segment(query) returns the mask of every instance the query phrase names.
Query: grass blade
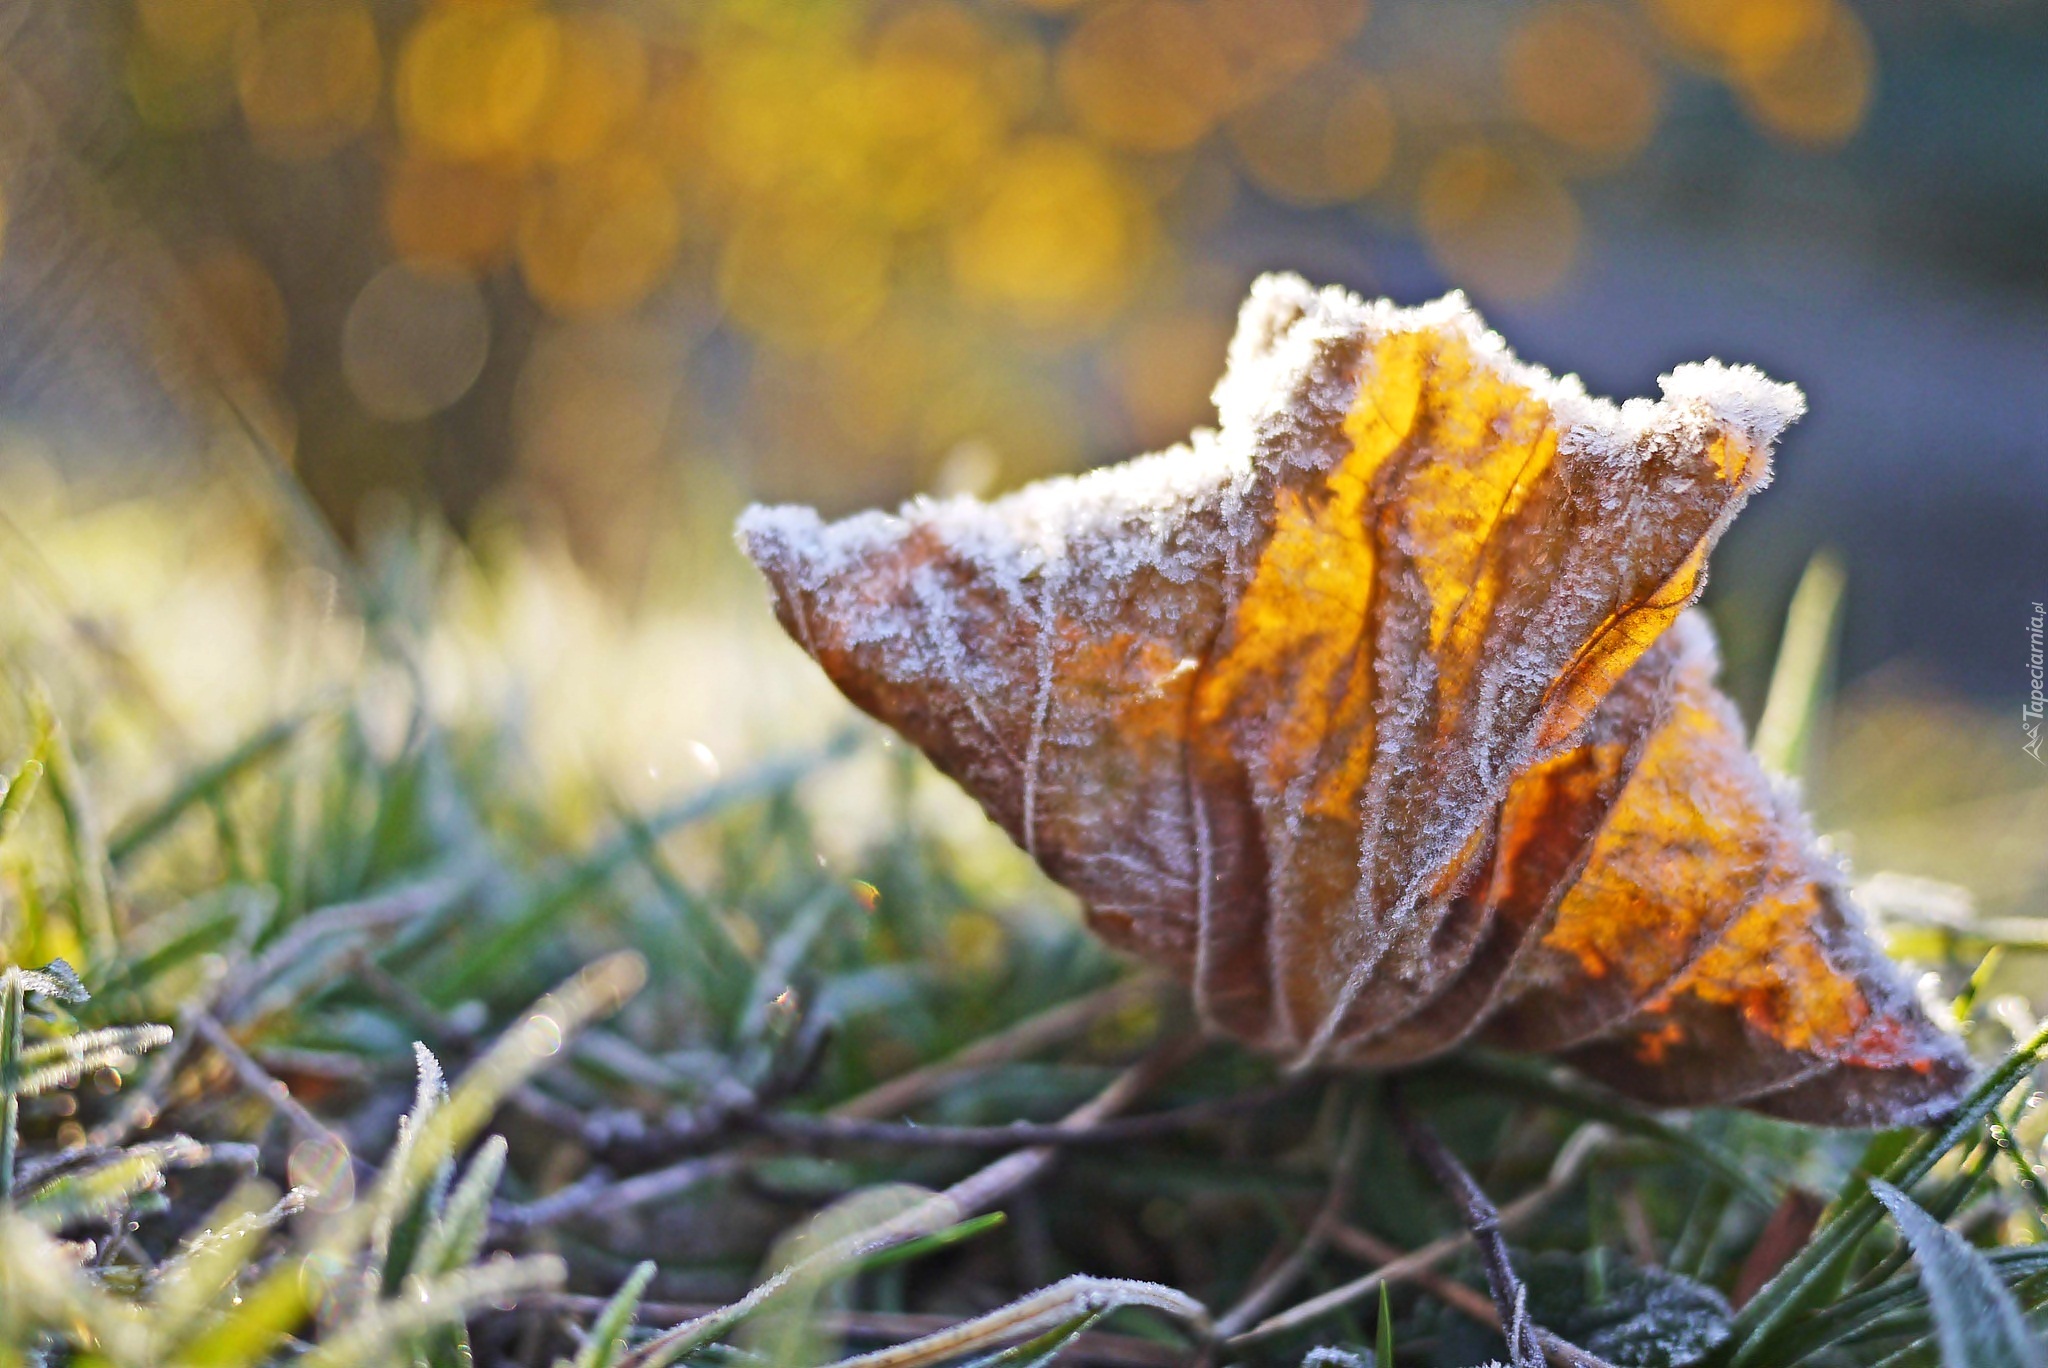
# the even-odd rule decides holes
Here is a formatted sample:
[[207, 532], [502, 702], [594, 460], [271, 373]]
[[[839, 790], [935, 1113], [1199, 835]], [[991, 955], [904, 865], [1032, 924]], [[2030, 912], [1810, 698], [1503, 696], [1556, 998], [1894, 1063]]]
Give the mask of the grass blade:
[[861, 734], [851, 730], [843, 732], [819, 749], [761, 763], [739, 776], [714, 784], [651, 815], [613, 837], [574, 864], [525, 902], [489, 939], [467, 951], [438, 990], [444, 1000], [471, 994], [502, 977], [508, 966], [524, 957], [540, 933], [636, 859], [641, 842], [713, 817], [736, 805], [781, 793], [821, 767], [851, 752]]
[[14, 1201], [16, 1156], [19, 1139], [19, 1106], [25, 989], [22, 973], [10, 967], [0, 977], [0, 1206], [11, 1206]]
[[2048, 1361], [2029, 1330], [2020, 1308], [1983, 1254], [1932, 1217], [1895, 1186], [1875, 1178], [1869, 1184], [1874, 1197], [1886, 1209], [1912, 1249], [1933, 1313], [1942, 1357], [1947, 1368], [2044, 1368]]
[[653, 1261], [643, 1261], [638, 1265], [591, 1325], [586, 1340], [570, 1368], [614, 1368], [627, 1347], [627, 1338], [639, 1301], [657, 1268]]
[[1835, 556], [1823, 551], [1808, 563], [1791, 600], [1764, 707], [1752, 749], [1765, 767], [1779, 774], [1798, 776], [1805, 770], [1816, 721], [1824, 705], [1847, 576]]
[[[1741, 1368], [1772, 1363], [1775, 1338], [1791, 1325], [1797, 1315], [1833, 1293], [1858, 1245], [1876, 1226], [1882, 1213], [1874, 1195], [1865, 1187], [1838, 1204], [1806, 1246], [1738, 1313], [1726, 1343], [1707, 1362]], [[1907, 1190], [1927, 1177], [1941, 1157], [1966, 1140], [1973, 1141], [2008, 1093], [2033, 1072], [2048, 1044], [2048, 1026], [2024, 1042], [1974, 1086], [1941, 1130], [1928, 1132], [1907, 1145], [1880, 1176], [1896, 1187]]]
[[169, 830], [186, 811], [220, 793], [243, 774], [259, 767], [288, 746], [311, 718], [307, 713], [271, 722], [215, 760], [192, 771], [167, 796], [121, 823], [107, 841], [107, 856], [118, 867]]

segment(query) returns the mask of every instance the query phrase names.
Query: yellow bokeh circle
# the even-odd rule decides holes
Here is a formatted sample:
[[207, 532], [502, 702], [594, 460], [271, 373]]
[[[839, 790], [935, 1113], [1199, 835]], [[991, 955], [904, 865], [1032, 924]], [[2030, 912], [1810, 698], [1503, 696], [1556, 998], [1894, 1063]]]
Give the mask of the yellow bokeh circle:
[[1191, 146], [1210, 131], [1235, 98], [1230, 64], [1205, 11], [1191, 0], [1118, 0], [1089, 14], [1067, 40], [1059, 52], [1057, 75], [1061, 95], [1083, 129], [1110, 144], [1142, 151], [1169, 151]]
[[992, 175], [987, 195], [976, 212], [956, 226], [949, 249], [956, 281], [966, 297], [1001, 305], [1026, 321], [1048, 324], [1093, 322], [1111, 312], [1127, 293], [1149, 249], [1152, 230], [1149, 206], [1126, 175], [1099, 150], [1079, 139], [1042, 135], [1018, 141]]
[[807, 350], [842, 342], [870, 324], [889, 295], [892, 254], [888, 235], [846, 213], [840, 205], [767, 201], [739, 219], [726, 236], [719, 262], [718, 284], [721, 301], [729, 317], [752, 334], [787, 350]]
[[1778, 60], [1738, 69], [1735, 85], [1745, 110], [1761, 127], [1791, 143], [1814, 148], [1828, 148], [1845, 142], [1862, 125], [1874, 93], [1876, 66], [1873, 44], [1861, 21], [1843, 5], [1831, 6], [1826, 24]]
[[1545, 296], [1563, 282], [1576, 253], [1581, 221], [1574, 200], [1555, 177], [1531, 161], [1484, 142], [1457, 145], [1437, 155], [1424, 174], [1417, 211], [1427, 248], [1452, 283], [1493, 299], [1526, 300]]
[[364, 6], [347, 0], [306, 1], [277, 8], [241, 45], [236, 60], [236, 91], [254, 143], [267, 154], [293, 160], [323, 157], [366, 128], [376, 110], [381, 81], [381, 66], [376, 28]]
[[531, 156], [529, 137], [551, 98], [561, 59], [562, 37], [560, 21], [542, 10], [454, 3], [433, 8], [412, 29], [405, 42], [395, 79], [397, 115], [402, 129], [423, 151], [455, 159]]
[[1777, 63], [1811, 40], [1827, 23], [1837, 0], [1647, 0], [1652, 18], [1684, 55], [1710, 68], [1724, 73], [1745, 67], [1755, 69]]
[[1662, 79], [1627, 18], [1608, 6], [1568, 0], [1539, 9], [1517, 29], [1503, 52], [1506, 83], [1511, 102], [1524, 119], [1554, 141], [1603, 165], [1617, 164], [1639, 153], [1654, 133], [1662, 108]]
[[544, 161], [563, 164], [584, 160], [601, 151], [636, 120], [647, 95], [648, 61], [642, 34], [633, 23], [616, 14], [594, 11], [562, 17], [559, 26], [559, 49], [555, 74], [533, 128], [534, 152]]
[[384, 224], [396, 255], [414, 264], [482, 268], [495, 264], [509, 252], [520, 211], [522, 181], [508, 169], [487, 163], [453, 161], [417, 154], [404, 157], [391, 170], [384, 194]]
[[547, 307], [567, 314], [627, 309], [643, 300], [668, 273], [680, 241], [683, 217], [674, 192], [658, 166], [645, 154], [622, 148], [536, 178], [526, 192], [517, 233], [517, 257], [531, 293]]
[[1367, 75], [1345, 67], [1329, 66], [1284, 84], [1279, 91], [1233, 115], [1226, 129], [1244, 174], [1269, 195], [1291, 205], [1314, 206], [1348, 202], [1379, 186], [1393, 162], [1396, 132], [1393, 108], [1381, 84]]
[[1009, 110], [992, 77], [1001, 55], [971, 15], [953, 5], [926, 5], [903, 13], [879, 30], [861, 78], [868, 182], [876, 208], [896, 226], [915, 227], [943, 217], [958, 207], [963, 189], [997, 151], [1007, 131]]
[[150, 128], [168, 132], [187, 132], [217, 126], [233, 113], [237, 100], [231, 69], [224, 64], [206, 60], [191, 62], [159, 52], [141, 40], [131, 42], [124, 57], [122, 74], [124, 87], [139, 118]]
[[1364, 25], [1370, 13], [1369, 0], [1202, 0], [1208, 25], [1230, 64], [1237, 99], [1250, 101], [1275, 93], [1284, 82], [1328, 59]]

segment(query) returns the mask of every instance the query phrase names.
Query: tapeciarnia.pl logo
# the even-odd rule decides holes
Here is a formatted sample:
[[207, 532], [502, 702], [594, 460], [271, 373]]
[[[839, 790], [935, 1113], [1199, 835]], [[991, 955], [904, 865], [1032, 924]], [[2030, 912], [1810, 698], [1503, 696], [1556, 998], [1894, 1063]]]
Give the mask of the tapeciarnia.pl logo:
[[2044, 705], [2048, 705], [2048, 697], [2044, 697], [2044, 620], [2048, 620], [2048, 606], [2037, 600], [2033, 605], [2028, 628], [2029, 652], [2028, 657], [2029, 693], [2023, 708], [2022, 724], [2026, 738], [2022, 749], [2039, 763], [2048, 764], [2042, 754]]

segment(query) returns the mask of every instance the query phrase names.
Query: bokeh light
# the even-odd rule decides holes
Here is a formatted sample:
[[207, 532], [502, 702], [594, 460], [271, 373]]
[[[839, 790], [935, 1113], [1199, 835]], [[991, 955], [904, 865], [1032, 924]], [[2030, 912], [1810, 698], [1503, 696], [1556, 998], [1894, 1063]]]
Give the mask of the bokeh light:
[[1767, 66], [1784, 60], [1826, 25], [1835, 0], [1649, 0], [1648, 7], [1655, 21], [1671, 37], [1680, 55], [1718, 71]]
[[1203, 9], [1215, 36], [1232, 65], [1234, 90], [1240, 102], [1265, 97], [1291, 78], [1339, 54], [1365, 24], [1370, 13], [1369, 0], [1204, 0]]
[[878, 30], [862, 85], [867, 144], [865, 164], [874, 180], [875, 207], [894, 228], [911, 230], [946, 217], [957, 205], [963, 190], [1000, 149], [1030, 79], [970, 14], [954, 5], [929, 5], [906, 10]]
[[1392, 105], [1382, 85], [1370, 76], [1348, 67], [1332, 66], [1289, 82], [1273, 94], [1241, 111], [1229, 123], [1228, 134], [1246, 176], [1268, 194], [1288, 204], [1311, 206], [1343, 203], [1359, 198], [1379, 186], [1393, 164], [1396, 134]]
[[285, 362], [289, 338], [289, 319], [283, 297], [269, 271], [246, 249], [229, 241], [204, 245], [193, 257], [187, 281], [195, 301], [206, 313], [236, 362], [250, 373], [273, 375]]
[[547, 173], [530, 183], [521, 210], [517, 234], [518, 256], [523, 275], [534, 296], [549, 307], [568, 313], [613, 310], [628, 307], [642, 300], [662, 278], [681, 240], [681, 212], [672, 190], [652, 159], [637, 151], [621, 149]]
[[1741, 67], [1737, 87], [1745, 107], [1762, 126], [1792, 142], [1819, 148], [1842, 144], [1862, 125], [1873, 91], [1875, 68], [1873, 46], [1860, 20], [1843, 5], [1831, 5], [1821, 24], [1800, 34], [1800, 41], [1775, 59]]
[[[353, 500], [399, 472], [465, 507], [505, 480], [573, 520], [612, 516], [622, 470], [651, 481], [680, 456], [674, 412], [759, 491], [847, 502], [909, 492], [967, 449], [984, 454], [1005, 480], [1170, 439], [1206, 417], [1220, 329], [1251, 265], [1306, 265], [1277, 248], [1316, 214], [1334, 237], [1412, 236], [1443, 280], [1488, 301], [1539, 299], [1564, 287], [1583, 248], [1580, 204], [1647, 161], [1673, 125], [1734, 112], [1750, 133], [1802, 151], [1840, 146], [1863, 126], [1877, 86], [1871, 35], [1841, 0], [1531, 0], [1459, 10], [1389, 0], [914, 0], [815, 7], [765, 0], [710, 0], [685, 10], [613, 0], [125, 0], [120, 81], [143, 136], [175, 157], [135, 164], [206, 168], [211, 199], [182, 244], [200, 293], [250, 370], [281, 386], [314, 487]], [[570, 438], [606, 394], [625, 406], [607, 456], [574, 455]], [[448, 331], [446, 355], [417, 354], [409, 308]], [[659, 384], [618, 338], [666, 338]], [[415, 445], [385, 443], [392, 422], [416, 425]]]
[[392, 423], [417, 421], [449, 407], [467, 392], [482, 370], [490, 344], [490, 319], [480, 291], [467, 276], [445, 271], [427, 273], [400, 262], [384, 268], [365, 285], [349, 309], [342, 334], [341, 361], [348, 384], [367, 412]]
[[230, 75], [237, 52], [247, 50], [257, 35], [257, 14], [252, 0], [136, 0], [135, 24], [124, 63], [124, 82], [140, 116], [147, 124], [176, 132], [208, 126], [226, 118], [234, 106], [235, 92]]
[[515, 5], [446, 3], [432, 7], [407, 37], [397, 72], [397, 113], [401, 128], [425, 150], [452, 158], [521, 157], [538, 151], [528, 141], [552, 94], [562, 53], [561, 25], [548, 11]]
[[402, 259], [419, 264], [477, 268], [489, 267], [509, 253], [519, 214], [522, 180], [496, 165], [444, 160], [420, 154], [402, 156], [392, 172], [384, 196], [384, 223], [393, 249]]
[[1003, 305], [1029, 323], [1064, 323], [1104, 316], [1129, 289], [1151, 243], [1151, 216], [1137, 187], [1102, 153], [1079, 139], [1046, 135], [1017, 143], [991, 174], [989, 190], [975, 213], [957, 228], [951, 245], [955, 275], [967, 297]]
[[1570, 1], [1536, 9], [1514, 34], [1505, 56], [1507, 85], [1516, 110], [1535, 128], [1560, 145], [1608, 164], [1638, 154], [1654, 132], [1662, 107], [1662, 80], [1627, 16], [1607, 6]]
[[324, 157], [363, 131], [376, 111], [383, 76], [375, 24], [364, 6], [344, 0], [303, 0], [299, 3], [273, 7], [237, 44], [236, 91], [254, 142], [261, 149], [284, 159]]
[[1234, 100], [1231, 66], [1203, 8], [1189, 0], [1119, 0], [1091, 11], [1059, 51], [1059, 88], [1082, 128], [1112, 145], [1153, 152], [1186, 148], [1204, 136]]
[[1492, 145], [1474, 142], [1446, 149], [1429, 167], [1420, 191], [1419, 215], [1426, 243], [1449, 277], [1494, 297], [1515, 300], [1538, 298], [1559, 286], [1575, 257], [1580, 221], [1574, 201], [1558, 179], [1536, 163]]
[[719, 269], [719, 294], [730, 316], [751, 332], [785, 349], [804, 350], [855, 334], [881, 310], [888, 287], [889, 242], [875, 227], [801, 203], [770, 202], [739, 219], [725, 242]]
[[647, 58], [639, 29], [624, 17], [601, 11], [568, 15], [561, 21], [555, 69], [534, 123], [534, 151], [544, 161], [558, 164], [582, 161], [594, 156], [635, 120], [645, 99], [648, 79]]
[[252, 0], [136, 0], [135, 13], [138, 33], [155, 52], [174, 61], [191, 66], [226, 63], [238, 47], [253, 38], [258, 17]]

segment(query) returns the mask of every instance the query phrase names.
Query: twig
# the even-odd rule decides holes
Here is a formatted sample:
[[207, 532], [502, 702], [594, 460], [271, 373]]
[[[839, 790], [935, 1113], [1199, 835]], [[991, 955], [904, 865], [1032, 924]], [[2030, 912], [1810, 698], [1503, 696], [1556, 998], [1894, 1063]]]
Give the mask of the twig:
[[1327, 1194], [1296, 1248], [1216, 1322], [1213, 1333], [1217, 1340], [1228, 1340], [1258, 1319], [1307, 1272], [1335, 1225], [1339, 1224], [1352, 1192], [1355, 1169], [1364, 1136], [1365, 1108], [1355, 1105], [1346, 1124]]
[[[1008, 1154], [894, 1217], [843, 1238], [776, 1272], [735, 1302], [670, 1329], [623, 1359], [621, 1368], [658, 1368], [712, 1342], [793, 1286], [833, 1277], [877, 1252], [938, 1231], [989, 1207], [1042, 1173], [1061, 1151], [1045, 1144]], [[1061, 1124], [1079, 1128], [1093, 1125], [1129, 1106], [1162, 1076], [1201, 1048], [1199, 1037], [1188, 1036], [1165, 1043], [1113, 1080], [1101, 1093], [1069, 1114]]]
[[838, 1361], [829, 1368], [917, 1368], [1003, 1343], [1024, 1341], [1079, 1321], [1085, 1324], [1109, 1310], [1124, 1306], [1145, 1306], [1201, 1325], [1207, 1314], [1200, 1303], [1182, 1293], [1153, 1283], [1075, 1275], [993, 1311], [912, 1341]]
[[[657, 1154], [671, 1162], [649, 1171], [668, 1173], [679, 1156], [700, 1153], [734, 1130], [730, 1108], [754, 1104], [754, 1095], [740, 1090], [735, 1098], [720, 1097], [712, 1110], [691, 1113], [682, 1123], [651, 1124], [637, 1111], [621, 1109], [590, 1112], [554, 1098], [528, 1082], [513, 1089], [505, 1098], [506, 1105], [579, 1143], [613, 1170], [620, 1166], [616, 1161]], [[360, 947], [351, 958], [351, 974], [411, 1023], [435, 1048], [462, 1056], [474, 1054], [480, 1034], [454, 1021], [411, 986], [392, 974]], [[562, 1217], [545, 1215], [548, 1204], [572, 1191], [594, 1192], [612, 1182], [601, 1173], [525, 1208], [506, 1207], [493, 1218], [518, 1226], [547, 1224]], [[529, 1212], [523, 1224], [517, 1212]]]
[[759, 1129], [755, 1122], [783, 1099], [800, 1093], [810, 1085], [830, 1038], [829, 1021], [807, 1019], [782, 1044], [765, 1079], [750, 1087], [729, 1076], [715, 1079], [699, 1103], [655, 1118], [631, 1108], [605, 1109], [591, 1113], [526, 1086], [507, 1100], [534, 1119], [573, 1138], [611, 1170], [636, 1172], [668, 1165], [680, 1156], [710, 1152], [742, 1132]]
[[[1093, 1127], [1130, 1106], [1161, 1079], [1197, 1052], [1203, 1042], [1192, 1034], [1163, 1043], [1113, 1081], [1101, 1093], [1063, 1118], [1058, 1126], [1078, 1131]], [[957, 1204], [962, 1216], [980, 1212], [1037, 1177], [1059, 1154], [1057, 1146], [1039, 1145], [1005, 1156], [946, 1189], [940, 1196]]]
[[[1425, 1269], [1413, 1273], [1409, 1279], [1431, 1295], [1474, 1320], [1498, 1332], [1501, 1328], [1500, 1317], [1490, 1298], [1444, 1274]], [[1340, 1224], [1331, 1229], [1328, 1240], [1334, 1247], [1371, 1263], [1391, 1264], [1408, 1257], [1408, 1252], [1356, 1227]], [[1536, 1325], [1534, 1335], [1554, 1368], [1614, 1368], [1607, 1361]]]
[[[1440, 1263], [1464, 1247], [1472, 1237], [1463, 1231], [1438, 1239], [1371, 1272], [1274, 1315], [1229, 1340], [1230, 1348], [1240, 1348], [1311, 1323], [1338, 1311], [1377, 1290], [1380, 1285], [1410, 1279]], [[1560, 1151], [1544, 1184], [1500, 1209], [1499, 1224], [1504, 1231], [1531, 1217], [1572, 1184], [1588, 1158], [1609, 1141], [1610, 1133], [1605, 1126], [1595, 1124], [1582, 1127]]]
[[[930, 1313], [819, 1310], [812, 1323], [821, 1335], [864, 1342], [896, 1343], [943, 1332], [960, 1323], [957, 1317]], [[1060, 1359], [1065, 1364], [1090, 1364], [1102, 1368], [1170, 1368], [1185, 1362], [1185, 1353], [1175, 1347], [1129, 1335], [1087, 1330], [1067, 1342]], [[710, 1304], [642, 1302], [635, 1315], [643, 1324], [672, 1325], [700, 1318], [720, 1308]], [[556, 1309], [579, 1316], [596, 1316], [607, 1306], [607, 1298], [557, 1293], [522, 1300], [522, 1306]]]
[[1126, 1142], [1174, 1134], [1202, 1124], [1262, 1109], [1303, 1089], [1299, 1080], [1278, 1087], [1203, 1101], [1140, 1116], [1108, 1120], [1089, 1126], [1019, 1122], [986, 1126], [952, 1126], [845, 1119], [832, 1112], [822, 1116], [767, 1111], [742, 1119], [744, 1124], [776, 1138], [812, 1147], [870, 1144], [921, 1147], [980, 1148], [1013, 1148], [1023, 1145], [1075, 1146]]
[[897, 1115], [942, 1092], [963, 1077], [1018, 1059], [1080, 1034], [1099, 1021], [1161, 995], [1162, 983], [1142, 975], [1123, 979], [1104, 988], [1046, 1010], [985, 1037], [940, 1060], [902, 1074], [832, 1108], [828, 1115], [845, 1120], [877, 1120]]
[[232, 1142], [203, 1143], [181, 1134], [133, 1148], [85, 1145], [57, 1151], [21, 1162], [17, 1172], [18, 1188], [28, 1192], [55, 1179], [146, 1152], [153, 1153], [166, 1168], [195, 1168], [205, 1165], [238, 1166], [254, 1170], [260, 1158], [257, 1145]]
[[227, 1028], [208, 1012], [200, 1011], [186, 1017], [195, 1034], [220, 1055], [248, 1091], [262, 1099], [304, 1137], [338, 1147], [343, 1154], [351, 1152], [343, 1138], [293, 1097], [285, 1084], [270, 1074], [234, 1038]]
[[232, 1021], [244, 1012], [250, 995], [270, 984], [281, 972], [301, 962], [316, 943], [332, 936], [377, 930], [406, 923], [441, 908], [473, 887], [483, 872], [480, 864], [467, 870], [423, 880], [363, 899], [331, 905], [308, 913], [256, 958], [235, 971], [215, 1010], [222, 1021]]
[[1514, 1270], [1501, 1228], [1499, 1211], [1430, 1125], [1409, 1112], [1397, 1085], [1389, 1090], [1390, 1117], [1408, 1148], [1438, 1184], [1462, 1209], [1465, 1225], [1479, 1245], [1488, 1286], [1505, 1328], [1509, 1361], [1513, 1368], [1542, 1368], [1543, 1355], [1532, 1332], [1526, 1309], [1526, 1290]]
[[[242, 1058], [255, 1068], [253, 1074], [244, 1069], [229, 1050], [240, 1051], [221, 1018], [232, 1019], [246, 1009], [244, 993], [265, 983], [316, 939], [341, 931], [402, 923], [467, 890], [475, 876], [460, 874], [414, 884], [362, 901], [332, 905], [308, 915], [258, 959], [217, 982], [198, 1012], [186, 1012], [193, 1030], [176, 1032], [170, 1045], [152, 1059], [148, 1084], [127, 1092], [117, 1112], [87, 1136], [91, 1144], [114, 1146], [154, 1124], [164, 1104], [163, 1095], [175, 1080], [194, 1039], [202, 1036], [219, 1050], [245, 1084], [266, 1096], [280, 1083], [243, 1051]], [[354, 967], [370, 966], [389, 980], [367, 955], [353, 956]], [[320, 1124], [300, 1107], [306, 1118]], [[287, 1104], [297, 1107], [286, 1092]]]
[[526, 1204], [502, 1206], [493, 1212], [492, 1225], [502, 1233], [527, 1231], [569, 1219], [592, 1219], [612, 1216], [681, 1194], [710, 1181], [732, 1174], [742, 1166], [744, 1156], [728, 1153], [689, 1159], [665, 1168], [615, 1181], [601, 1174], [589, 1175], [548, 1196]]

